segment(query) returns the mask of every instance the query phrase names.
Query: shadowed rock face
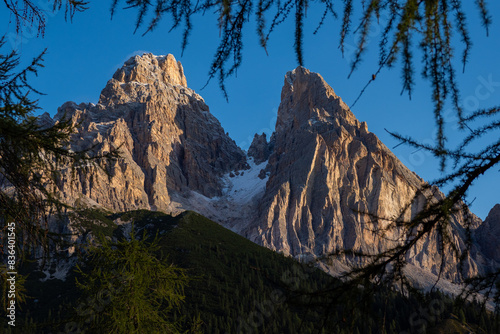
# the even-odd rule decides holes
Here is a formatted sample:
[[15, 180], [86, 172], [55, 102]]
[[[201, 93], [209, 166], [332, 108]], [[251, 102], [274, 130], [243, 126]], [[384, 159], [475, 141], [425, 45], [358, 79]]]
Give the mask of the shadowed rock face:
[[271, 150], [270, 143], [267, 142], [266, 135], [265, 133], [260, 134], [262, 135], [255, 134], [254, 138], [248, 150], [248, 156], [253, 157], [255, 162], [258, 164], [268, 160]]
[[225, 133], [218, 120], [213, 117], [203, 99], [187, 86], [182, 66], [172, 55], [155, 57], [151, 54], [130, 58], [114, 75], [103, 90], [98, 105], [66, 103], [59, 109], [56, 118], [71, 117], [74, 122], [82, 123], [77, 134], [72, 136], [72, 146], [75, 150], [82, 149], [95, 145], [98, 153], [108, 152], [113, 148], [119, 148], [121, 156], [111, 169], [109, 178], [103, 171], [95, 168], [84, 168], [79, 171], [77, 181], [72, 184], [67, 176], [61, 181], [61, 188], [72, 203], [78, 200], [92, 204], [97, 204], [113, 211], [118, 211], [142, 208], [163, 210], [169, 212], [176, 211], [176, 205], [172, 204], [171, 194], [182, 194], [188, 190], [194, 190], [208, 197], [221, 196], [223, 186], [220, 177], [228, 171], [246, 167], [246, 155]]
[[477, 239], [478, 243], [481, 247], [481, 249], [486, 256], [493, 259], [500, 260], [500, 204], [496, 204], [490, 211], [487, 217], [483, 223], [478, 229], [477, 234]]

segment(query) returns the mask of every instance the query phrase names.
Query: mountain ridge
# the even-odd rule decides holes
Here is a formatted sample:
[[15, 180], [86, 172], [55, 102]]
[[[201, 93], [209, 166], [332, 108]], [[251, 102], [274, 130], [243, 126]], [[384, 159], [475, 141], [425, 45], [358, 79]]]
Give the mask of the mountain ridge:
[[[397, 229], [389, 231], [385, 238], [374, 235], [371, 230], [378, 228], [383, 229], [390, 221], [399, 217], [403, 209], [410, 203], [402, 218], [408, 220], [421, 210], [429, 196], [436, 200], [445, 196], [435, 187], [424, 190], [425, 181], [404, 166], [397, 158], [368, 128], [366, 123], [358, 121], [348, 107], [319, 74], [313, 73], [301, 66], [285, 76], [275, 133], [275, 149], [269, 158], [270, 174], [265, 193], [260, 203], [258, 222], [243, 232], [252, 240], [267, 247], [296, 256], [304, 254], [314, 257], [321, 257], [341, 250], [377, 254], [395, 244], [391, 241], [402, 237]], [[454, 270], [457, 260], [439, 252], [438, 234], [434, 233], [417, 245], [414, 252], [408, 254], [407, 260], [418, 267], [427, 268], [435, 275], [439, 275], [441, 256], [447, 256], [444, 277], [454, 281], [460, 281], [460, 274]], [[460, 211], [453, 216], [452, 227], [448, 229], [455, 239], [455, 245], [459, 249], [465, 249], [465, 220], [471, 219], [476, 227], [481, 221], [467, 209], [465, 213]], [[468, 258], [466, 262], [467, 277], [482, 272], [474, 259]], [[341, 262], [359, 263], [360, 258], [348, 259], [344, 257]], [[373, 223], [372, 215], [383, 218]], [[416, 193], [422, 193], [414, 200]]]
[[[394, 219], [426, 182], [401, 163], [397, 158], [368, 128], [367, 123], [358, 121], [348, 107], [319, 74], [299, 67], [285, 75], [275, 131], [268, 142], [264, 135], [256, 135], [246, 155], [224, 131], [201, 97], [188, 87], [182, 66], [172, 55], [162, 56], [145, 54], [130, 59], [116, 72], [101, 93], [98, 105], [67, 102], [59, 108], [55, 120], [70, 116], [74, 124], [81, 124], [71, 142], [76, 151], [95, 145], [97, 154], [119, 148], [123, 156], [111, 167], [111, 178], [91, 166], [80, 169], [75, 183], [70, 183], [70, 175], [64, 175], [59, 185], [60, 192], [70, 204], [81, 203], [117, 211], [141, 209], [159, 210], [174, 214], [193, 209], [261, 245], [294, 257], [317, 258], [340, 249], [377, 253], [391, 245], [388, 241], [373, 236], [367, 227], [370, 223], [366, 213]], [[496, 252], [477, 246], [483, 239], [493, 243], [490, 224], [474, 235], [477, 241], [466, 261], [466, 277], [482, 273], [485, 264], [497, 263]], [[437, 276], [441, 258], [435, 233], [408, 254], [408, 262]], [[471, 218], [475, 231], [482, 221], [468, 210], [453, 215], [451, 230], [455, 244], [460, 250], [465, 247], [464, 221]], [[458, 283], [461, 278], [456, 269], [457, 259], [449, 258], [443, 277]], [[415, 200], [405, 215], [407, 219], [423, 208], [425, 194]], [[340, 272], [352, 260], [345, 258], [325, 270]], [[443, 196], [436, 187], [429, 190], [436, 199]], [[398, 239], [396, 231], [388, 237]]]
[[[210, 114], [208, 107], [200, 96], [190, 89], [184, 86], [186, 82], [181, 65], [171, 56], [156, 57], [149, 54], [142, 57], [137, 56], [128, 60], [122, 68], [117, 70], [102, 92], [98, 105], [67, 102], [60, 107], [55, 118], [70, 117], [74, 124], [80, 124], [77, 133], [72, 136], [72, 144], [75, 150], [89, 149], [94, 144], [96, 153], [105, 153], [120, 147], [121, 157], [111, 169], [111, 182], [107, 188], [108, 176], [91, 166], [83, 173], [79, 173], [76, 187], [69, 187], [69, 176], [61, 182], [60, 189], [70, 203], [81, 194], [85, 195], [81, 199], [91, 205], [99, 205], [114, 211], [148, 209], [179, 212], [171, 198], [172, 193], [181, 193], [189, 188], [208, 196], [221, 195], [222, 184], [219, 179], [222, 174], [230, 170], [246, 168], [246, 158], [243, 152], [224, 132], [218, 120]], [[92, 183], [86, 178], [89, 173], [96, 176]]]

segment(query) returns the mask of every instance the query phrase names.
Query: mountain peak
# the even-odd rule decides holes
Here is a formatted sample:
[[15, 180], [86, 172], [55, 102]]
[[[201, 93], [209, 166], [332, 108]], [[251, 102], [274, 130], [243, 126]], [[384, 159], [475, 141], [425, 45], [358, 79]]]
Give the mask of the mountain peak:
[[[436, 187], [424, 194], [425, 182], [401, 163], [397, 158], [373, 133], [369, 132], [366, 123], [358, 121], [349, 108], [320, 75], [301, 66], [285, 75], [276, 125], [274, 147], [265, 170], [268, 179], [265, 191], [259, 201], [258, 217], [241, 232], [255, 242], [299, 258], [315, 256], [320, 258], [340, 250], [377, 254], [396, 245], [400, 237], [401, 230], [390, 230], [382, 238], [373, 233], [373, 226], [383, 229], [398, 216], [407, 221], [423, 208], [428, 199], [443, 196]], [[459, 281], [461, 274], [456, 271], [455, 262], [448, 260], [448, 255], [439, 250], [439, 237], [435, 233], [416, 245], [407, 259], [411, 265], [428, 270], [433, 275], [439, 275], [440, 262], [444, 258], [443, 278]], [[455, 213], [448, 232], [459, 240], [468, 211]], [[328, 265], [333, 272], [340, 272], [346, 263], [359, 265], [363, 259], [345, 257], [340, 264]], [[472, 258], [467, 274], [474, 275], [480, 270]], [[372, 217], [381, 217], [376, 222]]]
[[158, 56], [149, 53], [128, 59], [107, 83], [101, 94], [98, 105], [67, 102], [59, 110], [59, 114], [70, 118], [79, 126], [76, 133], [72, 135], [72, 147], [82, 149], [90, 147], [97, 154], [109, 152], [111, 148], [119, 148], [120, 159], [110, 167], [111, 180], [99, 171], [79, 174], [79, 183], [72, 187], [62, 182], [70, 204], [81, 197], [84, 203], [95, 203], [110, 210], [119, 211], [134, 209], [151, 209], [178, 212], [177, 197], [182, 198], [191, 191], [210, 197], [221, 196], [225, 185], [221, 177], [232, 170], [247, 167], [245, 154], [225, 132], [218, 120], [209, 112], [209, 108], [201, 97], [188, 87], [182, 66], [172, 55]]
[[335, 119], [342, 119], [352, 125], [357, 125], [357, 121], [354, 115], [349, 108], [327, 83], [320, 74], [313, 72], [301, 66], [286, 74], [281, 94], [281, 100], [276, 127], [277, 132], [282, 130], [289, 131], [291, 127], [309, 123], [309, 120], [335, 122]]
[[[400, 239], [399, 231], [391, 231], [381, 238], [373, 234], [373, 224], [384, 229], [391, 220], [404, 212], [404, 219], [408, 220], [423, 208], [428, 199], [424, 181], [406, 168], [374, 134], [369, 132], [366, 123], [359, 122], [349, 108], [320, 75], [300, 66], [285, 75], [275, 131], [268, 142], [265, 134], [256, 135], [246, 155], [227, 134], [199, 95], [187, 87], [182, 65], [171, 55], [163, 56], [145, 55], [129, 58], [107, 83], [97, 105], [66, 103], [58, 111], [80, 124], [77, 133], [72, 134], [72, 148], [92, 148], [98, 155], [119, 147], [121, 157], [105, 172], [98, 169], [79, 169], [76, 182], [70, 182], [69, 175], [59, 184], [69, 204], [76, 203], [99, 206], [114, 211], [149, 209], [175, 213], [188, 209], [195, 210], [265, 246], [300, 258], [311, 255], [321, 257], [339, 250], [377, 254], [391, 246]], [[407, 259], [410, 264], [440, 276], [441, 260], [445, 260], [444, 277], [451, 280], [460, 280], [455, 263], [439, 250], [439, 237], [435, 233], [416, 246]], [[482, 240], [485, 259], [500, 259], [500, 248], [496, 248], [496, 235], [484, 225], [476, 236]], [[453, 215], [449, 232], [461, 248], [464, 223], [470, 214], [467, 210]], [[480, 273], [480, 262], [470, 258], [469, 276]], [[358, 258], [345, 258], [338, 268], [326, 266], [334, 272], [346, 264], [358, 263]], [[492, 218], [500, 211], [499, 205], [492, 212]], [[434, 197], [442, 196], [435, 188]], [[374, 223], [373, 216], [382, 218]]]
[[488, 215], [487, 219], [491, 219], [496, 218], [497, 221], [500, 220], [500, 204], [496, 204], [490, 211]]
[[181, 62], [177, 61], [173, 55], [169, 54], [165, 56], [156, 56], [150, 53], [145, 53], [141, 56], [137, 55], [128, 59], [121, 68], [117, 70], [112, 77], [122, 83], [136, 82], [145, 84], [149, 84], [153, 83], [157, 80], [164, 83], [174, 85], [179, 85], [187, 87], [187, 82]]
[[187, 87], [187, 83], [182, 65], [171, 53], [165, 56], [156, 56], [150, 53], [146, 53], [141, 56], [134, 56], [128, 59], [121, 68], [116, 71], [103, 90], [99, 99], [99, 103], [105, 105], [119, 105], [131, 102], [145, 103], [149, 99], [158, 92], [175, 90], [183, 94], [190, 94], [194, 93]]

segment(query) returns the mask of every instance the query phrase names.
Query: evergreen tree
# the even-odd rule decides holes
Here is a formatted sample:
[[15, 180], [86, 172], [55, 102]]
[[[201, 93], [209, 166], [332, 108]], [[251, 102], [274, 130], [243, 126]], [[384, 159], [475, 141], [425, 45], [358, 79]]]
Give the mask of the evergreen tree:
[[[45, 124], [33, 114], [38, 109], [37, 102], [32, 96], [40, 93], [29, 84], [29, 74], [36, 75], [42, 64], [44, 53], [35, 58], [27, 67], [19, 69], [20, 59], [16, 52], [0, 53], [0, 230], [4, 236], [3, 241], [7, 242], [7, 232], [15, 233], [17, 251], [23, 251], [17, 254], [18, 260], [26, 251], [35, 250], [40, 254], [40, 248], [47, 249], [50, 235], [46, 225], [49, 214], [59, 211], [65, 205], [59, 201], [55, 187], [62, 168], [74, 171], [81, 165], [89, 163], [104, 166], [106, 162], [115, 157], [116, 153], [110, 153], [103, 156], [92, 156], [89, 151], [75, 152], [68, 147], [70, 136], [75, 126], [71, 121], [62, 119], [52, 124]], [[0, 39], [0, 51], [6, 42]], [[13, 230], [7, 229], [13, 224]], [[6, 244], [2, 246], [6, 249]]]
[[[0, 234], [2, 242], [0, 249], [2, 287], [5, 287], [8, 272], [17, 272], [25, 255], [34, 250], [36, 256], [45, 255], [50, 243], [51, 235], [47, 228], [49, 214], [58, 211], [64, 206], [58, 199], [54, 188], [60, 171], [63, 167], [73, 170], [83, 163], [99, 163], [101, 158], [112, 158], [113, 153], [106, 157], [91, 157], [85, 152], [75, 152], [66, 147], [75, 126], [69, 121], [62, 120], [50, 125], [42, 123], [33, 113], [39, 108], [32, 95], [40, 93], [29, 84], [29, 75], [36, 75], [42, 64], [44, 53], [35, 58], [26, 68], [20, 68], [20, 58], [15, 51], [5, 53], [0, 52]], [[24, 302], [23, 287], [24, 277], [19, 275], [16, 280], [17, 301]], [[1, 288], [0, 302], [3, 306], [7, 294]], [[0, 39], [0, 51], [4, 49], [5, 40]]]
[[[472, 219], [466, 223], [467, 249], [461, 250], [454, 247], [447, 231], [451, 215], [457, 210], [464, 209], [470, 186], [487, 171], [497, 168], [500, 163], [499, 117], [500, 107], [496, 106], [466, 114], [460, 104], [460, 96], [456, 75], [456, 47], [453, 43], [455, 34], [461, 41], [462, 49], [459, 58], [463, 67], [468, 61], [472, 43], [468, 30], [467, 16], [463, 6], [464, 1], [456, 0], [382, 0], [341, 1], [325, 0], [318, 3], [323, 13], [318, 28], [328, 19], [341, 19], [339, 48], [344, 52], [346, 37], [354, 31], [359, 32], [358, 43], [351, 66], [351, 72], [356, 70], [363, 59], [367, 48], [368, 33], [381, 17], [385, 17], [379, 41], [379, 59], [377, 68], [367, 81], [367, 86], [372, 83], [383, 70], [397, 65], [401, 65], [402, 89], [410, 98], [415, 85], [415, 73], [420, 73], [432, 89], [433, 114], [438, 132], [436, 142], [432, 145], [424, 144], [405, 136], [393, 133], [401, 142], [430, 152], [440, 160], [440, 167], [443, 172], [447, 164], [453, 164], [453, 171], [433, 183], [438, 186], [453, 185], [445, 197], [435, 201], [430, 185], [418, 191], [417, 196], [424, 194], [428, 200], [423, 210], [409, 221], [405, 220], [406, 208], [401, 213], [387, 228], [401, 229], [401, 242], [396, 246], [370, 258], [369, 264], [363, 268], [353, 271], [348, 275], [354, 288], [365, 282], [392, 283], [397, 280], [402, 284], [408, 283], [403, 271], [406, 264], [406, 256], [416, 243], [436, 230], [442, 242], [439, 249], [442, 253], [450, 251], [455, 258], [465, 259], [471, 244], [470, 230]], [[303, 47], [305, 14], [314, 2], [307, 0], [286, 1], [274, 0], [246, 0], [238, 1], [216, 0], [186, 1], [153, 0], [111, 0], [111, 15], [123, 1], [129, 7], [137, 10], [136, 30], [144, 26], [146, 32], [156, 29], [164, 16], [170, 16], [173, 28], [184, 26], [182, 47], [187, 47], [189, 34], [193, 27], [193, 18], [208, 11], [216, 11], [221, 38], [209, 72], [209, 78], [218, 78], [221, 89], [225, 93], [224, 81], [229, 76], [235, 74], [243, 59], [243, 30], [252, 20], [256, 23], [260, 44], [265, 49], [273, 32], [278, 25], [291, 18], [295, 21], [294, 44], [298, 64], [304, 64]], [[30, 0], [4, 0], [4, 4], [15, 14], [18, 25], [33, 24], [43, 31], [43, 20], [37, 17], [40, 8]], [[444, 110], [447, 105], [452, 106], [463, 134], [463, 139], [456, 148], [448, 148], [445, 132]], [[496, 269], [486, 276], [467, 280], [471, 292], [490, 291], [493, 295], [499, 282], [500, 270]], [[475, 4], [487, 34], [492, 19], [486, 7], [486, 0], [476, 0]], [[66, 4], [70, 14], [85, 8], [85, 2], [68, 0], [52, 0], [48, 2], [59, 7]], [[478, 149], [474, 149], [477, 139], [494, 138]], [[375, 227], [380, 219], [387, 221], [388, 217], [372, 216]], [[8, 202], [12, 197], [4, 196], [3, 201]], [[415, 55], [420, 56], [421, 61], [415, 62]], [[500, 294], [493, 296], [500, 303]], [[21, 105], [30, 106], [20, 99]], [[340, 3], [343, 10], [336, 9]], [[486, 120], [478, 125], [477, 120]], [[354, 15], [356, 8], [360, 15]], [[28, 8], [24, 12], [18, 8]]]
[[50, 0], [44, 1], [22, 0], [3, 0], [6, 7], [14, 17], [16, 30], [20, 34], [25, 26], [30, 26], [35, 28], [39, 35], [43, 36], [45, 32], [46, 18], [46, 12], [51, 11], [60, 10], [64, 5], [66, 17], [72, 18], [75, 13], [83, 11], [87, 9], [88, 1], [72, 0]]
[[171, 312], [176, 310], [184, 299], [184, 289], [188, 282], [188, 278], [184, 270], [167, 263], [166, 260], [158, 257], [159, 247], [158, 238], [149, 243], [145, 235], [141, 240], [136, 239], [136, 234], [132, 231], [130, 235], [130, 240], [124, 240], [112, 242], [103, 237], [99, 239], [100, 244], [89, 249], [84, 266], [78, 266], [77, 270], [81, 277], [76, 284], [84, 293], [77, 309], [82, 329], [88, 329], [95, 333], [114, 333], [118, 334], [149, 333], [180, 333], [178, 322], [171, 319]]

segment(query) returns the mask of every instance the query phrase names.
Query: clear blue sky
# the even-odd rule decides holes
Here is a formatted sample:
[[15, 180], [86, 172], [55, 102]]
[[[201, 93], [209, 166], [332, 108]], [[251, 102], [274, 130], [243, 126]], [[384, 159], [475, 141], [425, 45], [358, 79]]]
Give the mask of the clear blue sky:
[[[168, 18], [153, 32], [141, 37], [143, 29], [133, 35], [136, 12], [131, 10], [119, 10], [111, 22], [109, 10], [110, 1], [91, 1], [89, 10], [75, 15], [72, 23], [64, 21], [64, 11], [48, 15], [45, 38], [38, 37], [26, 28], [22, 35], [16, 35], [14, 22], [10, 22], [10, 15], [2, 5], [0, 15], [0, 29], [7, 34], [8, 47], [16, 47], [26, 63], [46, 48], [45, 67], [33, 82], [35, 87], [47, 94], [39, 99], [41, 107], [52, 115], [65, 101], [84, 102], [97, 102], [101, 90], [117, 68], [132, 55], [147, 52], [158, 54], [171, 53], [183, 63], [189, 87], [201, 94], [213, 113], [236, 142], [244, 149], [248, 148], [254, 134], [265, 132], [269, 135], [273, 130], [285, 73], [297, 66], [293, 46], [293, 20], [277, 28], [271, 37], [267, 55], [259, 45], [254, 22], [250, 22], [245, 32], [243, 64], [235, 77], [226, 80], [230, 102], [226, 102], [215, 79], [204, 89], [210, 64], [218, 43], [219, 34], [214, 14], [196, 18], [187, 49], [181, 57], [181, 29], [168, 33], [170, 27]], [[400, 96], [401, 87], [400, 72], [397, 68], [379, 75], [352, 110], [359, 120], [367, 122], [370, 129], [390, 148], [399, 144], [385, 132], [384, 128], [413, 136], [421, 141], [432, 141], [435, 130], [428, 83], [418, 80], [411, 102], [406, 95]], [[365, 84], [376, 70], [378, 37], [381, 30], [373, 29], [368, 51], [361, 67], [348, 79], [350, 56], [342, 57], [338, 48], [340, 26], [338, 21], [324, 25], [316, 36], [311, 33], [315, 30], [318, 14], [314, 3], [308, 12], [305, 34], [305, 66], [312, 71], [320, 73], [348, 105], [352, 104]], [[500, 21], [500, 2], [488, 1], [493, 20], [489, 38], [480, 24], [476, 8], [466, 8], [474, 46], [465, 73], [457, 73], [464, 102], [484, 108], [500, 104]], [[470, 200], [477, 198], [470, 209], [484, 219], [494, 204], [500, 203], [500, 173], [492, 170], [478, 182], [469, 194]], [[436, 160], [423, 152], [400, 146], [393, 151], [409, 168], [430, 182], [440, 176]], [[450, 127], [450, 143], [462, 134]], [[347, 50], [354, 48], [356, 39], [351, 35], [347, 40]], [[499, 84], [484, 89], [484, 80]], [[461, 45], [457, 43], [457, 55], [461, 50]], [[451, 114], [448, 120], [453, 125]]]

